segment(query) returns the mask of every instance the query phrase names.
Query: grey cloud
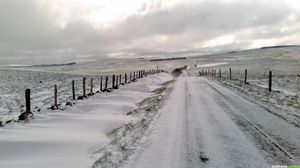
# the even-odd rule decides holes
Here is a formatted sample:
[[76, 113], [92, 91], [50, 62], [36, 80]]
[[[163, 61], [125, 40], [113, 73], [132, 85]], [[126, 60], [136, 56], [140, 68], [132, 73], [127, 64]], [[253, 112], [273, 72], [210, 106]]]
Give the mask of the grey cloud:
[[[161, 2], [158, 8], [149, 12], [144, 15], [133, 15], [129, 17], [124, 21], [116, 25], [110, 31], [103, 33], [95, 33], [91, 41], [102, 46], [115, 50], [126, 50], [130, 49], [132, 53], [135, 49], [138, 53], [143, 54], [143, 52], [139, 52], [142, 48], [148, 52], [152, 50], [154, 52], [162, 52], [164, 49], [166, 53], [170, 50], [175, 50], [194, 49], [194, 44], [204, 42], [226, 34], [232, 34], [236, 36], [238, 41], [248, 41], [240, 44], [240, 48], [247, 47], [250, 41], [259, 38], [269, 38], [287, 36], [293, 32], [280, 33], [280, 30], [283, 25], [289, 24], [286, 18], [293, 12], [287, 4], [276, 2], [268, 3], [265, 1], [237, 1], [231, 2], [209, 1], [196, 4], [188, 3], [182, 6], [176, 6], [173, 8], [165, 8], [161, 7]], [[168, 40], [165, 44], [160, 44], [152, 38], [160, 35], [166, 36]], [[226, 47], [235, 46], [237, 44], [231, 44]], [[246, 34], [243, 32], [247, 30], [251, 32]]]
[[251, 1], [236, 1], [231, 3], [227, 2], [209, 1], [204, 3], [194, 4], [187, 4], [183, 6], [176, 6], [175, 8], [158, 10], [151, 12], [146, 15], [135, 15], [130, 17], [116, 28], [115, 32], [120, 36], [125, 36], [124, 39], [144, 37], [151, 35], [174, 35], [185, 33], [190, 31], [197, 33], [198, 36], [203, 39], [213, 38], [220, 35], [237, 31], [248, 28], [254, 27], [271, 26], [282, 23], [290, 13], [290, 9], [288, 6], [284, 6], [280, 4], [275, 5], [271, 5], [258, 1], [253, 2]]
[[[233, 43], [222, 46], [218, 49], [243, 48], [249, 46], [254, 39], [268, 39], [289, 37], [294, 42], [298, 42], [299, 33], [298, 28], [300, 25], [298, 22], [300, 17], [299, 12], [292, 9], [282, 1], [230, 1], [210, 0], [198, 2], [188, 2], [170, 7], [166, 7], [163, 0], [146, 2], [138, 11], [144, 14], [134, 14], [116, 24], [111, 28], [107, 30], [98, 29], [94, 27], [86, 21], [73, 19], [67, 23], [64, 29], [55, 26], [55, 18], [48, 14], [47, 10], [36, 6], [35, 0], [4, 0], [0, 2], [0, 57], [5, 57], [17, 55], [28, 58], [43, 59], [47, 56], [68, 59], [77, 59], [82, 55], [92, 55], [96, 57], [101, 57], [105, 56], [109, 53], [121, 51], [139, 54], [150, 54], [176, 53], [176, 51], [189, 51], [194, 52], [204, 50], [197, 45], [224, 35], [233, 34], [239, 43]], [[289, 31], [281, 32], [280, 29], [287, 26], [291, 28]], [[287, 19], [291, 14], [295, 14], [295, 20], [291, 21]], [[162, 42], [157, 39], [161, 36], [166, 36], [166, 41]]]
[[25, 0], [27, 1], [19, 0], [5, 0], [0, 2], [0, 35], [1, 43], [7, 46], [11, 46], [13, 50], [14, 49], [30, 49], [28, 50], [37, 49], [44, 49], [55, 48], [59, 42], [60, 38], [57, 30], [50, 19], [43, 10], [36, 7], [36, 3], [32, 0]]

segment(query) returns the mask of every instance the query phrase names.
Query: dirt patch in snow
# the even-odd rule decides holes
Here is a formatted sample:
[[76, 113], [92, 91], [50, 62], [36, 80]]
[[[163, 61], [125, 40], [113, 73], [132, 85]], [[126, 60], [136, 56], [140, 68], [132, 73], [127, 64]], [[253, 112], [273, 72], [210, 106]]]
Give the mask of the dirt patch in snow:
[[173, 70], [171, 73], [174, 77], [177, 77], [181, 75], [183, 71], [183, 70], [187, 69], [187, 66], [183, 66], [185, 67], [180, 67]]

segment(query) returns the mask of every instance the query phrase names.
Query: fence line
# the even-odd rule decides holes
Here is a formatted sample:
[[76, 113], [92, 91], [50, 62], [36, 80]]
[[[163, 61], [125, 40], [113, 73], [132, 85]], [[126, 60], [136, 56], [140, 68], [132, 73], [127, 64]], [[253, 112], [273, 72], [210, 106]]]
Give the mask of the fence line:
[[[48, 109], [56, 110], [60, 110], [59, 106], [60, 107], [63, 102], [67, 106], [73, 106], [75, 103], [72, 101], [78, 100], [82, 100], [97, 93], [106, 92], [110, 92], [113, 90], [118, 89], [120, 85], [128, 84], [136, 81], [141, 78], [146, 77], [152, 74], [157, 74], [166, 71], [156, 68], [158, 69], [142, 70], [134, 71], [129, 73], [129, 78], [127, 73], [117, 75], [113, 74], [110, 79], [110, 77], [101, 75], [99, 79], [100, 86], [98, 91], [94, 92], [94, 78], [90, 78], [89, 92], [90, 93], [86, 94], [86, 77], [82, 77], [82, 88], [80, 88], [76, 85], [75, 80], [71, 80], [71, 87], [70, 98], [65, 99], [63, 100], [68, 102], [59, 101], [59, 96], [66, 97], [67, 90], [63, 90], [60, 95], [59, 92], [58, 84], [54, 84], [53, 92], [53, 97], [52, 96], [45, 98], [48, 102], [40, 107], [34, 105], [34, 110], [40, 111], [42, 107], [47, 106], [50, 102], [50, 106]], [[20, 114], [18, 120], [12, 119], [6, 121], [6, 123], [22, 121], [20, 120], [26, 120], [29, 115], [33, 115], [32, 110], [32, 99], [35, 99], [35, 96], [31, 98], [31, 89], [27, 88], [25, 91], [25, 111]], [[81, 95], [76, 98], [76, 90], [83, 89]], [[0, 121], [0, 127], [3, 126], [4, 121]], [[109, 81], [112, 83], [112, 87], [108, 87]], [[53, 104], [51, 107], [51, 99], [53, 98]], [[41, 101], [46, 101], [43, 98]], [[65, 88], [65, 84], [63, 88]]]
[[[216, 73], [216, 69], [212, 69], [214, 68], [210, 69], [205, 69], [205, 70], [203, 69], [199, 71], [199, 76], [208, 76], [221, 78], [225, 78], [226, 77], [222, 77], [222, 69], [219, 69], [219, 74], [217, 77]], [[271, 92], [272, 92], [272, 71], [269, 71], [268, 80], [268, 91]], [[249, 70], [245, 69], [244, 74], [244, 79], [243, 83], [246, 85], [249, 84], [248, 79], [248, 71]], [[229, 69], [229, 77], [228, 75], [229, 80], [232, 80], [233, 78], [233, 71], [231, 67]], [[224, 74], [226, 74], [225, 72], [227, 71], [224, 71]]]
[[[158, 69], [154, 69], [150, 70], [142, 70], [131, 72], [130, 73], [130, 77], [128, 82], [127, 79], [127, 73], [125, 73], [124, 78], [124, 83], [122, 83], [122, 74], [117, 75], [113, 74], [111, 77], [112, 87], [108, 88], [109, 75], [105, 77], [105, 81], [104, 90], [103, 87], [103, 79], [101, 75], [100, 82], [100, 87], [98, 93], [103, 92], [111, 92], [111, 91], [119, 88], [119, 85], [124, 85], [133, 82], [137, 81], [137, 78], [141, 78], [145, 77], [145, 74], [154, 74], [159, 73], [165, 71]], [[94, 95], [93, 91], [94, 83], [94, 78], [90, 78], [90, 93], [86, 95], [86, 77], [82, 77], [82, 95], [80, 96], [76, 99], [75, 91], [76, 92], [75, 86], [75, 82], [73, 79], [71, 85], [71, 90], [72, 100], [82, 100], [90, 96]], [[60, 105], [58, 102], [58, 88], [56, 84], [54, 86], [54, 105], [49, 108], [53, 110], [58, 110]], [[26, 110], [27, 112], [31, 112], [31, 99], [30, 94], [31, 90], [30, 89], [26, 89], [25, 93], [26, 105]], [[72, 103], [66, 101], [66, 105], [72, 105]], [[133, 77], [132, 79], [132, 75], [133, 73]]]

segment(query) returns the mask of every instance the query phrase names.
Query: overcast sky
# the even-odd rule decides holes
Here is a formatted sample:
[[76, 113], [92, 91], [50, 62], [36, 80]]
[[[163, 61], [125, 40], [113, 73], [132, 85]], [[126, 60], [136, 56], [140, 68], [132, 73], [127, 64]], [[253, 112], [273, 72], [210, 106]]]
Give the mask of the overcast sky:
[[51, 60], [58, 61], [89, 60], [106, 57], [129, 57], [151, 55], [162, 55], [188, 52], [221, 51], [219, 50], [254, 48], [263, 46], [285, 44], [300, 44], [300, 1], [296, 0], [0, 0], [0, 62], [19, 63], [35, 60], [35, 62]]

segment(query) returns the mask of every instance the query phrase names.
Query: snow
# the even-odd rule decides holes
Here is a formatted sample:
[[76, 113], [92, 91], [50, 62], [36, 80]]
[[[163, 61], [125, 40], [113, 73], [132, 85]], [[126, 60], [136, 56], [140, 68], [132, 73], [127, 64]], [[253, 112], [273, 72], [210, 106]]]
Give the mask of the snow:
[[204, 84], [205, 80], [200, 78], [190, 77], [180, 77], [177, 81], [169, 98], [164, 107], [160, 110], [159, 115], [150, 128], [151, 132], [148, 137], [144, 137], [133, 156], [125, 163], [124, 168], [142, 168], [153, 167], [160, 168], [203, 167], [222, 167], [226, 168], [239, 167], [269, 167], [269, 166], [260, 152], [231, 119], [226, 113], [221, 106], [217, 104], [213, 97], [209, 96]]
[[299, 147], [300, 132], [298, 127], [283, 119], [273, 111], [270, 111], [269, 109], [259, 105], [252, 101], [237, 94], [226, 88], [206, 79], [205, 84], [206, 82], [207, 87], [212, 89], [207, 89], [209, 95], [213, 97], [218, 103], [227, 113], [241, 128], [246, 134], [249, 138], [253, 140], [257, 147], [261, 149], [265, 155], [268, 161], [273, 164], [287, 164], [287, 165], [300, 163], [300, 145]]
[[222, 86], [205, 78], [184, 76], [179, 78], [175, 83], [169, 98], [159, 112], [157, 117], [153, 122], [147, 134], [138, 144], [133, 155], [124, 163], [123, 168], [141, 168], [160, 167], [164, 168], [189, 167], [205, 167], [209, 168], [220, 167], [228, 168], [237, 167], [271, 167], [271, 165], [295, 165], [300, 164], [300, 148], [299, 144], [300, 134], [299, 128], [296, 127], [270, 112], [269, 110], [258, 105]]
[[245, 85], [241, 79], [237, 79], [229, 80], [227, 75], [222, 74], [225, 75], [221, 78], [216, 77], [210, 79], [219, 81], [222, 84], [236, 91], [255, 102], [255, 103], [259, 104], [264, 107], [270, 109], [270, 111], [285, 120], [299, 127], [300, 117], [299, 109], [300, 105], [299, 97], [300, 91], [298, 84], [299, 80], [299, 77], [292, 75], [287, 75], [273, 76], [272, 88], [272, 92], [268, 92], [268, 86], [267, 88], [268, 80], [263, 77], [249, 78], [249, 84]]
[[159, 112], [159, 117], [155, 121], [154, 125], [150, 129], [154, 130], [149, 137], [139, 147], [139, 149], [136, 154], [135, 158], [130, 158], [134, 161], [128, 163], [127, 168], [134, 168], [132, 167], [140, 168], [155, 167], [157, 168], [162, 167], [166, 168], [170, 167], [174, 168], [178, 167], [178, 168], [182, 167], [185, 163], [184, 156], [182, 156], [184, 148], [184, 142], [182, 138], [180, 138], [184, 136], [184, 130], [182, 117], [184, 117], [184, 113], [185, 107], [184, 100], [183, 103], [181, 99], [185, 97], [184, 93], [180, 87], [182, 83], [177, 81], [168, 101], [166, 105]]
[[196, 67], [199, 68], [213, 67], [215, 66], [224, 65], [228, 63], [229, 62], [221, 62], [217, 63], [213, 63], [201, 65], [198, 65], [197, 63]]
[[[1, 69], [0, 70], [0, 88], [1, 92], [0, 101], [0, 115], [5, 118], [9, 119], [12, 118], [16, 118], [21, 112], [25, 111], [25, 101], [24, 97], [25, 89], [31, 89], [32, 112], [36, 113], [37, 112], [43, 113], [47, 111], [47, 109], [53, 105], [53, 94], [54, 84], [57, 84], [58, 88], [58, 103], [62, 104], [61, 108], [65, 108], [64, 106], [67, 101], [71, 101], [71, 81], [75, 79], [76, 96], [82, 94], [82, 77], [88, 77], [87, 82], [88, 84], [89, 78], [94, 78], [94, 89], [99, 88], [99, 83], [98, 79], [102, 76], [100, 75], [89, 75], [69, 74], [49, 72], [44, 72], [28, 70]], [[89, 85], [87, 85], [86, 89], [89, 89]]]
[[[118, 167], [131, 168], [164, 167], [205, 167], [209, 168], [220, 167], [228, 168], [237, 167], [271, 167], [271, 165], [285, 165], [300, 164], [300, 133], [299, 129], [300, 117], [299, 84], [300, 66], [299, 47], [290, 47], [272, 49], [240, 51], [222, 54], [207, 55], [180, 60], [157, 62], [152, 62], [146, 59], [115, 59], [100, 61], [80, 63], [73, 66], [61, 67], [48, 67], [18, 70], [10, 69], [0, 69], [0, 89], [3, 93], [0, 97], [0, 120], [5, 121], [18, 115], [20, 111], [24, 111], [24, 88], [36, 88], [33, 92], [33, 104], [34, 119], [27, 123], [12, 123], [0, 128], [0, 167], [91, 167], [95, 168]], [[170, 83], [167, 93], [159, 94], [149, 92], [160, 87], [162, 83], [173, 79], [169, 74], [153, 75], [120, 88], [110, 93], [101, 93], [82, 101], [76, 101], [76, 106], [70, 107], [63, 105], [59, 111], [53, 111], [46, 109], [53, 104], [52, 96], [54, 84], [58, 84], [60, 96], [59, 103], [64, 103], [70, 100], [70, 83], [72, 79], [76, 79], [77, 97], [80, 93], [82, 76], [94, 77], [96, 91], [99, 86], [100, 74], [109, 74], [123, 72], [129, 72], [142, 67], [146, 69], [158, 66], [169, 71], [186, 65], [189, 69], [173, 83]], [[198, 77], [199, 70], [210, 68], [223, 70], [222, 78], [208, 77]], [[268, 80], [267, 75], [268, 70], [273, 70], [273, 92], [269, 93], [266, 88]], [[248, 85], [243, 85], [244, 69], [248, 69]], [[228, 80], [228, 70], [230, 66], [233, 71], [233, 80]], [[78, 75], [83, 73], [96, 75]]]
[[19, 123], [8, 125], [0, 130], [0, 167], [12, 168], [17, 167], [29, 168], [36, 167], [69, 167], [78, 168], [91, 166], [95, 160], [90, 156], [94, 150], [100, 148], [110, 141], [106, 134], [113, 129], [130, 122], [135, 121], [137, 117], [123, 115], [137, 107], [136, 104], [151, 94], [151, 90], [159, 87], [158, 85], [173, 78], [167, 74], [161, 74], [157, 75], [152, 75], [145, 78], [141, 79], [134, 83], [123, 86], [119, 89], [109, 93], [98, 94], [86, 100], [78, 101], [76, 105], [65, 110], [45, 113], [35, 114], [34, 120], [27, 123]]

